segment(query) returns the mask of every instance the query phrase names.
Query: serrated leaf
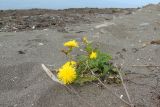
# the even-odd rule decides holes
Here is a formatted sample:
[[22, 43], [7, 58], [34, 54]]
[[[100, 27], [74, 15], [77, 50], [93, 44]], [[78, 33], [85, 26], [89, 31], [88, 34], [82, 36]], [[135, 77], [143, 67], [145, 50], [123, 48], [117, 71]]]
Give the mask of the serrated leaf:
[[97, 78], [91, 75], [92, 76], [83, 77], [79, 77], [74, 83], [82, 85], [87, 82], [91, 82], [97, 80]]

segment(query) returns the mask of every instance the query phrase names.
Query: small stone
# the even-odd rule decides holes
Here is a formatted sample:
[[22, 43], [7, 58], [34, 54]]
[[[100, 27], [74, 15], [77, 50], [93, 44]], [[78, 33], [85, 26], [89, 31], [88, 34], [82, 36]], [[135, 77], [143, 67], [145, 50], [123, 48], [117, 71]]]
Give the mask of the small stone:
[[121, 100], [123, 97], [123, 95], [121, 95], [120, 98]]
[[17, 30], [19, 28], [13, 27], [14, 30]]
[[122, 50], [122, 51], [126, 52], [127, 51], [124, 47]]
[[148, 45], [144, 43], [142, 46], [145, 47]]
[[20, 50], [20, 51], [17, 52], [20, 54], [25, 54], [25, 52]]
[[39, 46], [45, 45], [43, 43], [39, 43]]
[[35, 29], [35, 26], [32, 26], [32, 29]]
[[132, 48], [132, 52], [135, 53], [139, 50], [136, 48]]
[[122, 66], [123, 66], [123, 63], [119, 64]]

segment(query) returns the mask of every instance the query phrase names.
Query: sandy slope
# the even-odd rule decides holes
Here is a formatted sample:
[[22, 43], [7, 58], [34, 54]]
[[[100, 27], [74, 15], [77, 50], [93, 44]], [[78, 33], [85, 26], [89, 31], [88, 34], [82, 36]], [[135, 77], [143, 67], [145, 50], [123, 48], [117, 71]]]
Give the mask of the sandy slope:
[[[129, 67], [132, 65], [142, 65], [149, 64], [160, 65], [160, 45], [156, 44], [150, 44], [143, 48], [143, 43], [154, 40], [160, 39], [160, 5], [152, 5], [139, 10], [132, 14], [127, 16], [122, 16], [109, 21], [87, 24], [79, 24], [72, 26], [66, 26], [69, 28], [68, 33], [62, 33], [51, 30], [47, 30], [19, 32], [18, 33], [14, 32], [7, 33], [1, 32], [0, 35], [0, 107], [90, 107], [88, 106], [97, 107], [127, 107], [127, 106], [105, 89], [98, 87], [94, 84], [90, 84], [82, 87], [74, 87], [75, 89], [84, 100], [72, 93], [64, 87], [54, 82], [50, 79], [47, 76], [43, 71], [40, 65], [42, 63], [46, 64], [51, 65], [55, 68], [59, 67], [66, 60], [63, 56], [59, 51], [63, 47], [62, 43], [69, 39], [75, 39], [79, 40], [84, 35], [88, 35], [88, 38], [94, 41], [95, 44], [99, 44], [101, 50], [106, 51], [112, 54], [114, 58], [114, 63], [122, 64], [124, 61], [123, 67], [123, 71], [128, 74], [125, 78], [125, 82], [127, 85], [129, 93], [134, 104], [138, 107], [160, 107], [160, 67]], [[127, 99], [122, 86], [116, 85], [108, 85], [113, 91], [119, 95], [123, 94], [125, 99]], [[90, 103], [90, 105], [87, 104], [86, 101]], [[79, 31], [79, 33], [75, 33]]]

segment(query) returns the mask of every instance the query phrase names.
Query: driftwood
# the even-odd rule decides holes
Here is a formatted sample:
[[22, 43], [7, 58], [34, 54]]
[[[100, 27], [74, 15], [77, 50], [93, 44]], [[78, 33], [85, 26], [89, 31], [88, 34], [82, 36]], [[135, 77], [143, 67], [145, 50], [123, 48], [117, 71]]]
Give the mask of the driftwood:
[[62, 84], [52, 72], [43, 64], [41, 64], [41, 65], [43, 69], [52, 80], [61, 84]]

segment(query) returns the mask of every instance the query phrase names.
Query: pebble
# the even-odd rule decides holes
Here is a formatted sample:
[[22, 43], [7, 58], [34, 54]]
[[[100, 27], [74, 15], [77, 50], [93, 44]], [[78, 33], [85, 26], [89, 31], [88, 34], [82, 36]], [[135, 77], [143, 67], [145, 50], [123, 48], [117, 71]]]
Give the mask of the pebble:
[[121, 95], [120, 98], [121, 100], [123, 97], [123, 95]]
[[25, 52], [20, 50], [20, 51], [17, 52], [20, 54], [25, 54]]
[[35, 26], [32, 26], [32, 29], [35, 29]]
[[132, 48], [132, 52], [135, 53], [139, 50], [136, 48]]
[[44, 44], [43, 43], [39, 43], [39, 46], [43, 46]]
[[145, 47], [148, 45], [144, 43], [142, 46]]
[[122, 51], [126, 52], [127, 51], [124, 47], [122, 50]]

